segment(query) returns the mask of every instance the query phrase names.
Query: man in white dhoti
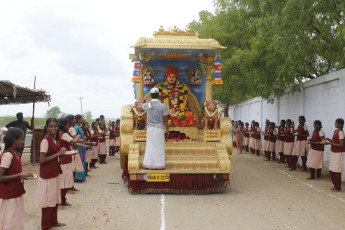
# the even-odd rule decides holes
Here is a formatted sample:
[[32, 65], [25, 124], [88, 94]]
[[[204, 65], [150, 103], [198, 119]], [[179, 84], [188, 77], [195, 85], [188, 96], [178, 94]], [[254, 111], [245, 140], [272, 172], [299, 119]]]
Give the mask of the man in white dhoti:
[[168, 123], [167, 117], [168, 113], [165, 105], [158, 101], [159, 91], [157, 88], [151, 88], [151, 94], [152, 100], [148, 102], [143, 104], [142, 107], [147, 113], [147, 128], [146, 145], [146, 149], [142, 168], [147, 169], [165, 169], [165, 145], [164, 126], [166, 127], [166, 131], [167, 135], [169, 134]]

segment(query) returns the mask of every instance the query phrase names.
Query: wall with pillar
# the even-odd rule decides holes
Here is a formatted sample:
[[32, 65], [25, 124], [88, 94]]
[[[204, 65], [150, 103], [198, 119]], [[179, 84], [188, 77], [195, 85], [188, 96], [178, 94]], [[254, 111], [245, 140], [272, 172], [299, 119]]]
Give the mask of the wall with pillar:
[[[345, 118], [345, 69], [305, 82], [300, 87], [300, 92], [291, 92], [291, 90], [286, 90], [286, 92], [281, 98], [271, 98], [275, 101], [272, 103], [257, 97], [236, 105], [229, 108], [229, 116], [234, 120], [241, 120], [244, 122], [249, 122], [253, 120], [260, 122], [260, 127], [264, 127], [265, 120], [268, 119], [278, 124], [279, 120], [288, 118], [298, 123], [298, 116], [303, 115], [305, 116], [307, 120], [306, 124], [311, 134], [313, 131], [313, 120], [321, 120], [323, 127], [327, 138], [332, 138], [335, 127], [334, 128], [334, 123], [337, 118]], [[328, 166], [330, 147], [326, 145], [324, 157], [324, 163], [325, 172]], [[345, 180], [345, 174], [343, 171], [343, 180]]]

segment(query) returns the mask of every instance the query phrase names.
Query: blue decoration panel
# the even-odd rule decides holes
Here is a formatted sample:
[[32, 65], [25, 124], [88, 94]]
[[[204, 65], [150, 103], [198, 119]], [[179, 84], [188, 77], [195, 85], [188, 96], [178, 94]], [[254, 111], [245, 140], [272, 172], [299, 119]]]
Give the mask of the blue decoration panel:
[[[145, 95], [150, 92], [150, 89], [155, 85], [166, 80], [165, 77], [165, 72], [166, 68], [170, 65], [177, 69], [179, 73], [179, 75], [178, 80], [184, 83], [189, 87], [191, 91], [196, 97], [199, 103], [199, 104], [203, 102], [205, 95], [205, 76], [201, 67], [199, 63], [197, 62], [190, 62], [183, 60], [185, 61], [150, 61], [144, 64], [153, 68], [155, 72], [154, 81], [154, 85], [144, 85], [144, 95]], [[199, 68], [202, 73], [202, 80], [201, 78], [202, 84], [200, 85], [189, 85], [188, 72], [188, 71], [193, 68]], [[136, 83], [134, 83], [134, 92], [136, 95]]]

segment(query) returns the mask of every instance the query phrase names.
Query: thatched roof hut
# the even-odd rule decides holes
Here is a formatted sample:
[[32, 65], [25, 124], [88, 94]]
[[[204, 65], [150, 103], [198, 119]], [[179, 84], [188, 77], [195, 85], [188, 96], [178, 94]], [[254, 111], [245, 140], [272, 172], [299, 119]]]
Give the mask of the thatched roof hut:
[[5, 80], [0, 80], [0, 105], [15, 104], [21, 104], [37, 102], [48, 102], [48, 104], [51, 100], [51, 97], [47, 92], [43, 90], [33, 89], [29, 89], [29, 88], [16, 85], [9, 81]]

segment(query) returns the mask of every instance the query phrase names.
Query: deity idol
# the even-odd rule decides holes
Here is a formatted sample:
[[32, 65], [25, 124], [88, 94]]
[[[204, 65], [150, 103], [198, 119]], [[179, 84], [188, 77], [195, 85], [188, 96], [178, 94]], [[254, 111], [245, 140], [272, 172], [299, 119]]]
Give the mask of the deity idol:
[[177, 70], [172, 66], [168, 66], [165, 72], [165, 76], [166, 80], [159, 88], [160, 91], [159, 96], [160, 101], [166, 105], [168, 111], [169, 117], [169, 122], [171, 122], [171, 125], [176, 127], [188, 127], [195, 126], [194, 117], [192, 112], [188, 111], [188, 100], [187, 98], [188, 94], [188, 90], [186, 86], [182, 82], [178, 81], [179, 74]]

